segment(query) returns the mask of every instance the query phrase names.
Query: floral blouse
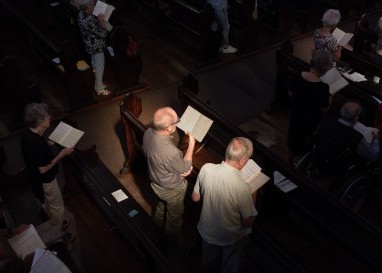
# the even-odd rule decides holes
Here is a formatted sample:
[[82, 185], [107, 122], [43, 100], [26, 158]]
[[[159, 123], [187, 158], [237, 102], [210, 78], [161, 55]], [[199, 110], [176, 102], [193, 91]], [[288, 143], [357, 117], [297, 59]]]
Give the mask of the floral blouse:
[[97, 17], [89, 13], [81, 11], [78, 16], [78, 22], [81, 32], [87, 53], [90, 54], [94, 54], [103, 51], [105, 47], [105, 39], [107, 35], [107, 30], [100, 27], [98, 22]]

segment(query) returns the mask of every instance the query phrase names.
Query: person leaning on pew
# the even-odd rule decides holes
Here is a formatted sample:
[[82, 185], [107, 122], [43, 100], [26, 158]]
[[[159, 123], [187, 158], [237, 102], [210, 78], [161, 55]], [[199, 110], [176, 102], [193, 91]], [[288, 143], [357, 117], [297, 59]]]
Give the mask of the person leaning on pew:
[[95, 76], [95, 85], [94, 87], [97, 95], [105, 96], [110, 95], [110, 91], [106, 89], [106, 87], [103, 82], [103, 78], [105, 62], [104, 51], [106, 44], [105, 38], [107, 37], [108, 31], [111, 31], [113, 27], [105, 19], [103, 14], [98, 15], [98, 18], [92, 14], [95, 6], [93, 0], [77, 0], [78, 5], [80, 9], [78, 16], [78, 22], [87, 53], [91, 56], [91, 60], [93, 69]]
[[181, 150], [176, 147], [172, 140], [174, 134], [176, 130], [176, 125], [180, 120], [174, 110], [168, 106], [157, 110], [154, 114], [153, 120], [154, 128], [149, 128], [144, 132], [142, 149], [147, 160], [149, 175], [151, 182], [151, 186], [156, 195], [161, 199], [156, 208], [154, 218], [158, 225], [162, 226], [165, 218], [165, 232], [170, 235], [176, 240], [180, 232], [182, 224], [182, 218], [184, 207], [184, 198], [187, 188], [187, 182], [185, 178], [192, 172], [192, 164], [193, 152], [195, 145], [195, 139], [192, 134], [188, 133], [189, 141], [188, 147], [184, 157]]
[[338, 43], [336, 39], [332, 34], [341, 19], [341, 15], [339, 10], [329, 9], [323, 14], [322, 21], [323, 26], [320, 28], [315, 30], [314, 35], [314, 41], [315, 49], [324, 49], [329, 52], [333, 53], [333, 60], [338, 62], [341, 58], [341, 51], [342, 47]]

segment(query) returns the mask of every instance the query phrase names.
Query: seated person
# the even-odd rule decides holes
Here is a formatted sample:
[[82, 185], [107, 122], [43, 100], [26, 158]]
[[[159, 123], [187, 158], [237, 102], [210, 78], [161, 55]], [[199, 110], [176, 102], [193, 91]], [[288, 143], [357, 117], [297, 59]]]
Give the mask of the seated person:
[[333, 61], [339, 61], [341, 57], [341, 46], [339, 46], [337, 40], [332, 34], [341, 19], [341, 15], [339, 10], [329, 9], [324, 14], [321, 20], [323, 25], [321, 28], [315, 30], [314, 35], [314, 41], [315, 49], [324, 49], [329, 52], [333, 54]]
[[321, 170], [333, 179], [346, 179], [346, 174], [350, 166], [355, 164], [358, 165], [363, 163], [376, 161], [379, 156], [379, 145], [374, 145], [374, 139], [369, 144], [363, 135], [354, 128], [354, 126], [357, 122], [362, 109], [359, 103], [354, 101], [349, 101], [344, 104], [340, 111], [340, 116], [339, 120], [325, 119], [322, 121], [317, 134], [316, 153], [317, 162]]

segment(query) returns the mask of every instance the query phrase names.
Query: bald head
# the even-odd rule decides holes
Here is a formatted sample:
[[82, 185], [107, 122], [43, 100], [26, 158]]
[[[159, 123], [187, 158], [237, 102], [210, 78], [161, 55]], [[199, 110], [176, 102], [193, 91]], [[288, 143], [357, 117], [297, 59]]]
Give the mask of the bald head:
[[342, 107], [340, 111], [341, 118], [348, 121], [352, 122], [356, 122], [357, 121], [362, 110], [361, 106], [358, 102], [350, 101], [351, 102], [346, 102]]
[[168, 107], [162, 107], [164, 108], [159, 108], [154, 114], [153, 121], [155, 130], [160, 131], [164, 130], [179, 119], [176, 113], [172, 108]]
[[226, 150], [225, 157], [226, 161], [238, 161], [247, 158], [251, 157], [251, 156], [253, 152], [253, 147], [252, 143], [249, 139], [242, 137], [237, 137], [233, 139], [232, 139], [228, 146]]

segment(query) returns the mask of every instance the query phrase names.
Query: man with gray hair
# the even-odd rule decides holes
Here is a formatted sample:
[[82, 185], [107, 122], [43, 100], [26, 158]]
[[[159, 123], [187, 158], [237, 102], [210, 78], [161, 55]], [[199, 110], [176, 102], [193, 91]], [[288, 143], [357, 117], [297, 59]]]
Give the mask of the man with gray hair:
[[78, 8], [79, 6], [80, 11], [78, 15], [78, 22], [84, 43], [87, 53], [91, 56], [91, 60], [94, 73], [95, 77], [95, 85], [94, 87], [97, 94], [101, 96], [108, 96], [111, 92], [107, 90], [103, 82], [103, 78], [105, 62], [104, 51], [106, 44], [105, 38], [107, 37], [108, 31], [112, 31], [112, 27], [108, 21], [106, 21], [103, 14], [99, 14], [98, 17], [94, 16], [92, 13], [95, 7], [94, 0], [77, 0]]
[[180, 120], [174, 110], [168, 106], [157, 110], [154, 114], [153, 123], [155, 128], [148, 128], [144, 134], [142, 148], [147, 160], [148, 170], [152, 188], [159, 198], [166, 202], [159, 202], [156, 208], [154, 218], [157, 223], [161, 226], [166, 218], [165, 232], [175, 236], [179, 235], [182, 223], [182, 218], [184, 207], [184, 198], [187, 187], [187, 182], [185, 178], [192, 172], [192, 160], [195, 143], [194, 137], [188, 132], [189, 142], [187, 150], [184, 156], [181, 150], [176, 147], [172, 139], [176, 129], [176, 125]]
[[253, 151], [252, 143], [249, 139], [242, 137], [235, 137], [229, 144], [226, 150], [225, 159], [221, 164], [216, 164], [208, 163], [203, 166], [199, 173], [192, 195], [192, 199], [196, 202], [202, 200], [202, 209], [198, 227], [199, 232], [202, 238], [202, 272], [240, 272], [243, 267], [245, 259], [245, 247], [247, 240], [247, 236], [252, 230], [254, 219], [257, 214], [253, 201], [249, 185], [243, 180], [240, 171], [245, 165], [252, 155]]

